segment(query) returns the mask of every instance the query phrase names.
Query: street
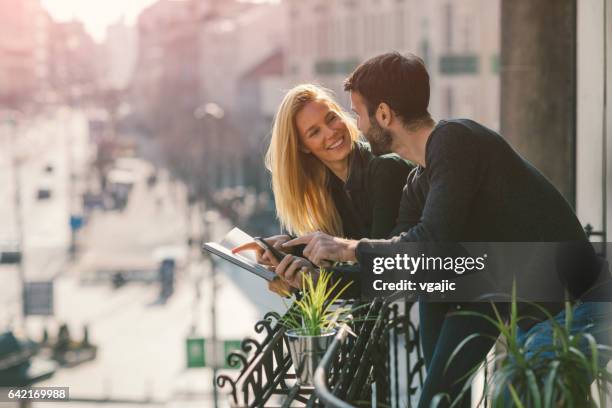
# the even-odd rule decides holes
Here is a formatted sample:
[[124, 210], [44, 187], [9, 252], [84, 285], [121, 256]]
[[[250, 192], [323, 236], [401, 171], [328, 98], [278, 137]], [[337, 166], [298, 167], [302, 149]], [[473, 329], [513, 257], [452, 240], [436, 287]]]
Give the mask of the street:
[[[26, 333], [35, 340], [40, 340], [44, 327], [54, 338], [60, 324], [67, 323], [73, 340], [81, 341], [84, 326], [88, 326], [90, 342], [99, 347], [96, 360], [70, 368], [60, 368], [51, 379], [37, 385], [70, 387], [71, 407], [85, 407], [101, 401], [115, 402], [114, 407], [123, 405], [208, 406], [212, 403], [212, 372], [210, 368], [187, 369], [185, 340], [190, 334], [208, 338], [211, 334], [210, 308], [212, 286], [209, 263], [196, 248], [187, 248], [188, 229], [193, 234], [201, 230], [202, 214], [193, 208], [188, 218], [185, 188], [162, 170], [157, 183], [151, 187], [145, 182], [152, 165], [132, 158], [130, 166], [136, 180], [123, 211], [95, 209], [87, 218], [86, 225], [77, 235], [79, 253], [72, 263], [67, 256], [70, 243], [69, 211], [79, 211], [76, 198], [87, 184], [87, 160], [92, 154], [88, 140], [86, 118], [79, 112], [63, 112], [69, 120], [60, 123], [49, 120], [41, 122], [31, 129], [37, 150], [26, 155], [30, 148], [19, 146], [24, 157], [20, 172], [26, 266], [25, 271], [26, 280], [54, 280], [54, 317], [31, 316], [27, 318]], [[285, 309], [278, 297], [267, 290], [265, 281], [227, 265], [217, 262], [217, 338], [224, 340], [240, 340], [247, 336], [256, 337], [252, 325], [268, 311]], [[2, 324], [19, 332], [19, 281], [16, 266], [4, 266], [0, 269], [5, 283], [0, 287]], [[14, 220], [13, 188], [10, 156], [3, 154], [0, 166], [0, 207], [5, 219]], [[178, 258], [174, 292], [165, 302], [159, 298], [160, 286], [156, 279], [159, 263], [164, 253], [173, 253]], [[111, 273], [118, 270], [138, 271], [135, 279], [116, 289], [111, 284]], [[220, 217], [212, 226], [211, 236], [217, 240], [232, 227]], [[48, 200], [36, 200], [36, 191], [44, 179], [54, 193]], [[8, 223], [2, 234], [14, 238], [16, 227]], [[45, 163], [54, 163], [52, 175], [44, 173]], [[69, 163], [74, 174], [72, 187], [69, 182]]]

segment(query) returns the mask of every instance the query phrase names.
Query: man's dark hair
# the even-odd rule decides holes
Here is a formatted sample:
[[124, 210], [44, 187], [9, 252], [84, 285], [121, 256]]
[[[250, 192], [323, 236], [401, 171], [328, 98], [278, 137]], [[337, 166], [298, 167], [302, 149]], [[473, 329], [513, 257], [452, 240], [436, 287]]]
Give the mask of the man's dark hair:
[[430, 95], [429, 75], [422, 59], [413, 54], [402, 55], [397, 52], [390, 52], [372, 58], [359, 65], [345, 81], [344, 86], [345, 91], [356, 91], [364, 98], [368, 113], [372, 117], [380, 103], [385, 102], [400, 117], [406, 127], [423, 121], [431, 123], [431, 117], [428, 111], [428, 107]]

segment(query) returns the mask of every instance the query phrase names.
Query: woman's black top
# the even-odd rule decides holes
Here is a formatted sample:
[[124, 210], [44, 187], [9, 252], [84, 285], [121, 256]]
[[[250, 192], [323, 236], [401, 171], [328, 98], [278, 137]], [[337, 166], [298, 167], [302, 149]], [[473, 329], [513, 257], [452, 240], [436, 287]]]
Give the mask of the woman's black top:
[[350, 239], [373, 238], [387, 238], [395, 226], [403, 189], [406, 184], [407, 177], [412, 168], [410, 164], [395, 154], [390, 154], [379, 156], [374, 156], [368, 143], [358, 141], [349, 158], [349, 174], [346, 183], [329, 171], [329, 185], [333, 199], [342, 221], [344, 237]]

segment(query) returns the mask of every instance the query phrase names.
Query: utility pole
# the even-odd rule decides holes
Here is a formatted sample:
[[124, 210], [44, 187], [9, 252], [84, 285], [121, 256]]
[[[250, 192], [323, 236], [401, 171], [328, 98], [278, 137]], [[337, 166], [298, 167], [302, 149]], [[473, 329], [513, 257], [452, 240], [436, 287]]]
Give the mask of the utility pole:
[[[217, 289], [215, 261], [209, 255], [210, 265], [211, 299], [210, 313], [211, 317], [211, 333], [213, 370], [213, 389], [214, 407], [218, 408], [218, 390], [215, 382], [218, 371], [218, 351], [217, 346], [216, 301]], [[208, 120], [214, 128], [212, 132], [208, 137], [208, 142], [213, 141], [213, 153], [218, 154], [219, 133], [221, 122], [225, 114], [224, 109], [215, 103], [210, 102], [196, 108], [194, 112], [194, 118], [197, 120]], [[215, 224], [220, 219], [218, 213], [211, 211], [207, 211], [204, 216], [205, 234], [208, 240], [214, 239], [211, 232]], [[209, 191], [213, 192], [217, 186], [217, 167], [219, 162], [217, 158], [214, 160], [209, 160], [209, 173], [208, 177], [209, 183]], [[213, 183], [211, 188], [210, 183]]]
[[74, 178], [75, 180], [73, 157], [74, 148], [73, 143], [74, 143], [69, 122], [72, 116], [70, 111], [66, 110], [61, 110], [66, 116], [63, 121], [63, 136], [65, 144], [65, 150], [68, 176], [67, 193], [67, 207], [69, 219], [71, 221], [70, 228], [70, 242], [68, 250], [70, 259], [74, 259], [76, 252], [76, 228], [73, 227], [72, 223], [72, 219], [75, 214], [75, 207], [73, 202], [74, 194]]
[[[218, 374], [218, 348], [216, 310], [217, 296], [216, 267], [214, 259], [209, 255], [210, 267], [211, 297], [210, 311], [211, 319], [211, 343], [213, 344], [211, 357], [213, 370], [213, 390], [214, 408], [218, 408], [218, 390], [215, 382]], [[212, 232], [212, 230], [219, 217], [217, 213], [209, 210], [205, 213], [204, 222], [206, 230], [205, 233], [208, 240], [214, 239]]]

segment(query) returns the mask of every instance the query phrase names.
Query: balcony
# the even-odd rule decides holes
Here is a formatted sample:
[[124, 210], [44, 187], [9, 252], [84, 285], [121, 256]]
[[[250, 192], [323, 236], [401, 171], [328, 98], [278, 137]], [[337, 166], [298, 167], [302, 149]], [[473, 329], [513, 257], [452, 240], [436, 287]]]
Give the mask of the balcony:
[[424, 364], [420, 349], [418, 327], [409, 320], [413, 302], [402, 300], [391, 302], [376, 300], [367, 304], [356, 302], [348, 304], [353, 310], [352, 336], [346, 327], [340, 329], [315, 371], [314, 387], [300, 386], [297, 381], [283, 327], [279, 322], [282, 317], [275, 313], [268, 313], [255, 326], [255, 332], [266, 335], [261, 342], [248, 338], [242, 341], [240, 350], [229, 354], [227, 364], [231, 367], [243, 367], [235, 379], [227, 375], [219, 375], [215, 381], [221, 390], [228, 392], [231, 406], [250, 407], [277, 406], [286, 407], [315, 407], [324, 405], [330, 407], [375, 406], [412, 406], [410, 399], [422, 385], [424, 377], [423, 368]]
[[473, 75], [478, 74], [480, 69], [479, 64], [480, 64], [479, 57], [476, 55], [465, 54], [459, 55], [452, 55], [448, 54], [446, 55], [442, 55], [439, 60], [439, 65], [440, 73], [446, 75], [466, 75], [464, 74]]
[[315, 73], [318, 75], [347, 75], [351, 73], [357, 66], [359, 62], [357, 58], [352, 58], [348, 59], [339, 61], [335, 60], [320, 60], [315, 63]]

